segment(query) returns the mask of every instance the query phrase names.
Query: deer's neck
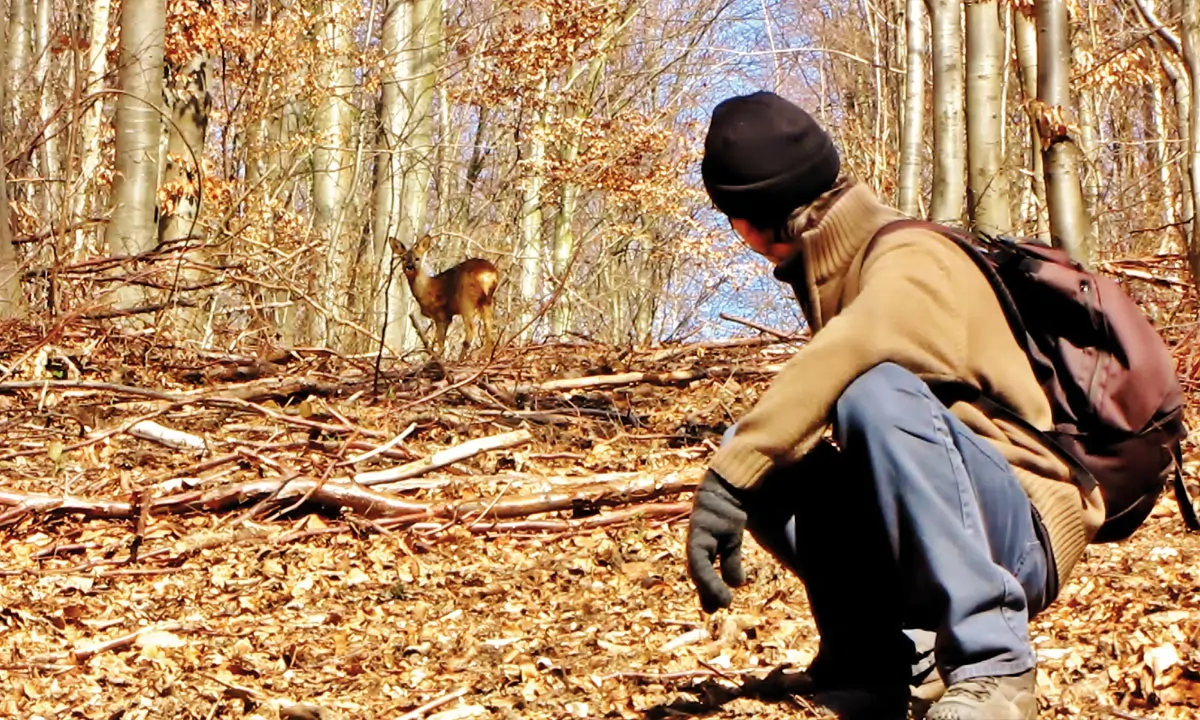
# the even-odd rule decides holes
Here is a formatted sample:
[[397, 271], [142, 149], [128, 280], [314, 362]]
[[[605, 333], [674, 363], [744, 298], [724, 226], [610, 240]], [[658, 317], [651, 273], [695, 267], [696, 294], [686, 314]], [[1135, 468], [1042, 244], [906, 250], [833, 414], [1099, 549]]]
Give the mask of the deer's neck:
[[424, 304], [427, 297], [430, 297], [435, 282], [433, 276], [426, 273], [422, 266], [419, 264], [416, 273], [409, 278], [409, 284], [413, 294], [417, 298], [418, 302]]

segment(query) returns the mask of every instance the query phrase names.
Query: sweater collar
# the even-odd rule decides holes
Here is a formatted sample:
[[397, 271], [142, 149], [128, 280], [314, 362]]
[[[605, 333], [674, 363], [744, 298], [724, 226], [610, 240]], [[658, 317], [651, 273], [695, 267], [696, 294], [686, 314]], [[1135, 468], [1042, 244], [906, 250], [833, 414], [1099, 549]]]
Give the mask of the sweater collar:
[[856, 258], [878, 229], [888, 222], [903, 217], [900, 212], [882, 203], [866, 183], [856, 182], [841, 194], [820, 218], [806, 228], [794, 228], [800, 232], [797, 253], [776, 267], [774, 274], [776, 278], [804, 291], [816, 316], [808, 319], [817, 328], [823, 326], [838, 309], [823, 307], [828, 304], [822, 301], [822, 289], [831, 285], [840, 286]]

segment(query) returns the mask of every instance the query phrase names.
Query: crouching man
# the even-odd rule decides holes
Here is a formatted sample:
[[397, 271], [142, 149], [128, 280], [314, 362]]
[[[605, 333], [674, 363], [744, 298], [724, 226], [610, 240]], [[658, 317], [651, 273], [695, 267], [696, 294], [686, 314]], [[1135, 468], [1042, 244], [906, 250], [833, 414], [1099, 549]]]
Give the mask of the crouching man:
[[953, 390], [971, 387], [1008, 406], [1039, 429], [1051, 426], [1050, 406], [984, 275], [955, 243], [923, 228], [896, 229], [872, 241], [880, 227], [904, 216], [880, 201], [870, 188], [841, 172], [839, 155], [827, 133], [802, 109], [770, 92], [730, 98], [715, 107], [706, 139], [702, 175], [711, 200], [750, 247], [773, 262], [775, 278], [791, 284], [814, 334], [723, 442], [695, 496], [687, 539], [687, 568], [706, 613], [731, 605], [733, 588], [745, 582], [740, 551], [745, 530], [804, 583], [820, 638], [819, 652], [797, 687], [842, 718], [904, 719], [910, 694], [914, 630], [932, 632], [936, 665], [947, 691], [928, 711], [929, 720], [1026, 720], [1037, 717], [1035, 658], [1028, 635], [1028, 620], [1052, 602], [1105, 516], [1099, 491], [1079, 489], [1063, 461], [1013, 425], [989, 416]]

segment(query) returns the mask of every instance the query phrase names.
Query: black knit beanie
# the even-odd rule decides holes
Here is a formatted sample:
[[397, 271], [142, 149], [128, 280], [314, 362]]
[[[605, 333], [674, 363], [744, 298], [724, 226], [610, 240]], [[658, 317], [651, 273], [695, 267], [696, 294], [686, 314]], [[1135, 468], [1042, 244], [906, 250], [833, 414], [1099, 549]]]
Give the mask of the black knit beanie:
[[794, 104], [771, 92], [761, 91], [749, 95], [732, 97], [723, 101], [714, 109], [707, 136], [701, 170], [706, 189], [716, 207], [729, 217], [744, 218], [762, 229], [782, 224], [794, 209], [808, 204], [833, 187], [840, 171], [839, 155], [830, 137], [809, 114]]

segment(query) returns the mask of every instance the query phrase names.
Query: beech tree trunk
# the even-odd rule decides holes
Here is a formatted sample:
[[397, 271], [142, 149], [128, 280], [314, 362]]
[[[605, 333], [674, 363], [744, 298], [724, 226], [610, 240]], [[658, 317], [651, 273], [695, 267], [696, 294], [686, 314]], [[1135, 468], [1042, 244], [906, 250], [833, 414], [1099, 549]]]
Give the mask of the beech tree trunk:
[[[1190, 104], [1190, 123], [1187, 146], [1187, 167], [1190, 180], [1193, 208], [1200, 208], [1200, 135], [1195, 126], [1195, 122], [1200, 116], [1200, 94], [1197, 90], [1197, 78], [1200, 78], [1200, 0], [1181, 0], [1182, 18], [1182, 46], [1184, 58], [1191, 81]], [[1188, 247], [1188, 260], [1194, 283], [1200, 289], [1200, 233], [1197, 233], [1197, 222], [1193, 212]]]
[[[9, 318], [21, 315], [24, 307], [19, 271], [20, 269], [12, 239], [9, 217], [9, 201], [7, 191], [7, 170], [3, 162], [0, 162], [0, 318]], [[0, 63], [0, 157], [6, 140], [7, 76], [4, 63]], [[8, 14], [4, 1], [0, 0], [0, 39], [5, 36]]]
[[900, 154], [900, 174], [898, 186], [898, 210], [912, 216], [916, 216], [921, 192], [921, 171], [923, 164], [924, 135], [925, 83], [924, 65], [927, 54], [925, 40], [923, 0], [907, 0], [905, 15], [907, 30], [906, 34], [907, 42], [904, 115]]
[[[101, 149], [100, 142], [103, 104], [100, 100], [89, 103], [80, 120], [78, 143], [82, 150], [82, 158], [78, 177], [71, 182], [71, 203], [72, 221], [78, 225], [87, 215], [89, 206], [90, 189], [95, 180], [101, 161]], [[92, 14], [89, 40], [85, 62], [85, 79], [83, 91], [85, 97], [102, 90], [106, 68], [106, 56], [104, 50], [108, 43], [111, 0], [95, 0], [90, 4]], [[77, 255], [84, 251], [85, 236], [82, 230], [74, 234], [72, 251]]]
[[1062, 0], [1039, 0], [1037, 5], [1038, 49], [1038, 123], [1043, 155], [1052, 245], [1063, 249], [1077, 262], [1090, 267], [1093, 245], [1091, 223], [1086, 213], [1078, 168], [1078, 149], [1069, 129], [1073, 118], [1069, 85], [1070, 71], [1069, 62], [1070, 54], [1066, 8]]
[[350, 56], [353, 40], [347, 24], [350, 10], [347, 0], [329, 0], [325, 5], [326, 18], [321, 25], [320, 36], [328, 53], [323, 71], [327, 92], [318, 108], [316, 117], [318, 144], [313, 154], [313, 184], [314, 225], [324, 249], [320, 273], [311, 280], [317, 284], [314, 296], [320, 299], [323, 312], [313, 312], [307, 325], [315, 340], [336, 347], [343, 338], [336, 319], [346, 314], [353, 255], [351, 233], [345, 232], [344, 221], [353, 183], [352, 154], [349, 149], [353, 107], [351, 96], [355, 83], [354, 68]]
[[1007, 182], [1003, 161], [1003, 79], [1005, 64], [1005, 36], [999, 21], [999, 7], [996, 0], [976, 0], [966, 5], [966, 112], [968, 147], [968, 210], [975, 230], [991, 235], [1011, 232], [1011, 221]]
[[[1030, 181], [1024, 184], [1022, 207], [1023, 221], [1033, 225], [1035, 237], [1049, 241], [1049, 228], [1046, 207], [1046, 192], [1040, 138], [1034, 113], [1029, 113], [1029, 168], [1031, 172]], [[1027, 104], [1037, 99], [1038, 61], [1037, 28], [1030, 8], [1015, 8], [1013, 13], [1015, 29], [1014, 36], [1024, 98]]]
[[961, 220], [966, 187], [965, 181], [966, 163], [966, 137], [963, 106], [964, 92], [962, 41], [962, 4], [957, 0], [932, 0], [930, 17], [932, 34], [934, 163], [931, 217], [935, 222], [956, 223]]
[[[155, 215], [157, 203], [158, 173], [162, 119], [160, 113], [163, 96], [163, 46], [165, 27], [165, 0], [123, 0], [121, 9], [120, 63], [119, 78], [122, 93], [116, 101], [116, 127], [115, 168], [112, 191], [112, 217], [106, 235], [111, 255], [122, 256], [134, 255], [154, 249], [158, 236]], [[130, 307], [140, 303], [143, 293], [131, 286], [124, 286], [117, 291], [117, 302], [120, 307]]]

